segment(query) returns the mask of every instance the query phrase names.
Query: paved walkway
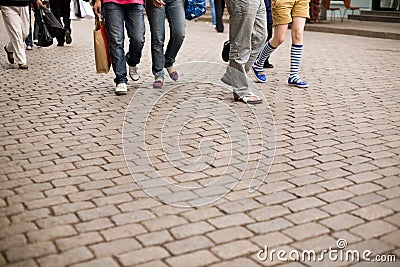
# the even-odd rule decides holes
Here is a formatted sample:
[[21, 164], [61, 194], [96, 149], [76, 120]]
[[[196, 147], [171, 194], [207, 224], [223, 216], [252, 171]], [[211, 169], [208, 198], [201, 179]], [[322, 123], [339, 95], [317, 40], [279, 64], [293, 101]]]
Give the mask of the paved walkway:
[[[286, 251], [295, 257], [293, 250], [311, 249], [318, 252], [339, 246], [346, 250], [373, 251], [372, 259], [380, 255], [400, 255], [400, 104], [399, 87], [400, 50], [398, 41], [392, 40], [313, 32], [305, 32], [305, 47], [301, 75], [312, 85], [306, 90], [290, 89], [286, 84], [289, 62], [289, 42], [285, 43], [270, 59], [276, 68], [268, 71], [268, 83], [258, 85], [270, 108], [251, 108], [232, 102], [230, 93], [214, 79], [225, 66], [220, 57], [221, 46], [228, 34], [217, 34], [206, 22], [188, 23], [186, 40], [178, 59], [181, 83], [174, 83], [168, 78], [162, 95], [150, 87], [150, 54], [147, 40], [140, 69], [144, 75], [139, 83], [130, 83], [128, 96], [114, 96], [113, 74], [97, 75], [94, 68], [92, 41], [93, 20], [73, 21], [73, 42], [71, 46], [39, 48], [27, 52], [30, 70], [23, 71], [9, 65], [3, 52], [0, 68], [0, 266], [244, 266], [282, 265], [287, 266], [399, 266], [394, 263], [332, 261], [325, 255], [324, 263], [305, 261], [293, 263], [279, 261], [275, 252], [273, 262], [258, 260], [258, 251], [265, 248]], [[250, 178], [264, 178], [255, 174], [269, 171], [266, 180], [255, 193], [249, 193]], [[270, 170], [270, 154], [258, 161], [260, 146], [274, 152], [275, 156]], [[7, 40], [2, 22], [0, 28], [0, 42], [3, 47]], [[155, 169], [164, 178], [153, 180], [147, 176]], [[150, 193], [173, 205], [163, 204], [145, 193]], [[155, 94], [161, 96], [154, 105], [149, 101]], [[132, 120], [136, 116], [146, 116], [146, 121]], [[241, 142], [244, 130], [249, 143]], [[234, 175], [241, 171], [245, 174], [241, 179]], [[211, 191], [205, 187], [217, 181]], [[268, 127], [258, 127], [266, 122]]]

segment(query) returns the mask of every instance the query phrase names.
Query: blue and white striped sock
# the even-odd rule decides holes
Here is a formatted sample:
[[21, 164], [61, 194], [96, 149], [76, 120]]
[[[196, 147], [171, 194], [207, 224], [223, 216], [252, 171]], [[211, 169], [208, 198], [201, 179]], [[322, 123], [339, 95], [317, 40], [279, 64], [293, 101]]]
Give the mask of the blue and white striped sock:
[[263, 48], [263, 49], [259, 54], [253, 65], [257, 71], [263, 71], [263, 69], [264, 63], [271, 54], [276, 48], [275, 48], [271, 46], [269, 41], [267, 41]]
[[291, 57], [290, 71], [289, 78], [291, 79], [297, 77], [300, 65], [302, 55], [303, 45], [298, 45], [292, 44], [291, 48], [290, 59]]

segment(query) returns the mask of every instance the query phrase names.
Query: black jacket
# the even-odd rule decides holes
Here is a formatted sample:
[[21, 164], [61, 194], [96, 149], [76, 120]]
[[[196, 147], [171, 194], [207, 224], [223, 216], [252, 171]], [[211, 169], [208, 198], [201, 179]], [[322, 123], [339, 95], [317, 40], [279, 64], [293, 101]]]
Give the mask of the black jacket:
[[29, 0], [0, 0], [0, 6], [28, 6], [30, 2]]

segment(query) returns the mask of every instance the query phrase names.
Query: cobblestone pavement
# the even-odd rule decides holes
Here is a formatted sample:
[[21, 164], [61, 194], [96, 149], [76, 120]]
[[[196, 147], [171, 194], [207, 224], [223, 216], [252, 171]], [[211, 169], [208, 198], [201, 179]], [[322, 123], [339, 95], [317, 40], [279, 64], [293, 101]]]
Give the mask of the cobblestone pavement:
[[[244, 178], [224, 197], [203, 207], [179, 207], [163, 204], [147, 195], [134, 181], [125, 162], [122, 137], [124, 116], [133, 94], [142, 88], [153, 90], [147, 83], [130, 83], [128, 96], [114, 96], [113, 74], [97, 75], [94, 68], [92, 41], [93, 20], [73, 21], [73, 41], [72, 46], [39, 48], [27, 52], [30, 70], [23, 71], [9, 65], [3, 51], [0, 62], [0, 266], [7, 266], [219, 266], [260, 266], [264, 265], [311, 266], [349, 265], [362, 266], [398, 266], [398, 263], [333, 262], [325, 258], [325, 262], [261, 262], [256, 254], [267, 245], [270, 250], [312, 249], [318, 251], [336, 247], [338, 239], [346, 239], [349, 250], [370, 250], [375, 254], [400, 255], [400, 99], [399, 88], [400, 50], [399, 41], [311, 32], [305, 32], [305, 46], [301, 75], [312, 85], [306, 90], [289, 88], [286, 84], [289, 62], [289, 42], [285, 43], [270, 59], [276, 68], [268, 71], [268, 83], [258, 85], [269, 103], [276, 127], [276, 150], [272, 166], [265, 182], [254, 194], [247, 191], [248, 181]], [[190, 22], [187, 26], [187, 36], [177, 63], [201, 61], [223, 63], [220, 58], [221, 46], [228, 34], [218, 34], [205, 22]], [[200, 166], [193, 176], [184, 175], [175, 168], [160, 168], [170, 162], [150, 146], [152, 161], [165, 178], [174, 182], [199, 185], [217, 175], [223, 161], [214, 161], [213, 166]], [[175, 101], [201, 95], [202, 86], [200, 82], [191, 92], [188, 88], [167, 97], [152, 114], [152, 138], [147, 145], [158, 142], [157, 119], [169, 113]], [[200, 137], [221, 138], [220, 147], [225, 145], [224, 135], [229, 134], [209, 124], [201, 130], [184, 129], [194, 137], [186, 139], [188, 147]], [[143, 82], [150, 77], [149, 42], [146, 42], [141, 70]], [[219, 91], [215, 97], [228, 106], [244, 109], [244, 105], [234, 104], [229, 93]], [[146, 168], [140, 169], [145, 158], [130, 158], [135, 164], [133, 171], [137, 174], [148, 172]], [[3, 47], [7, 40], [3, 22], [0, 28], [0, 42]], [[193, 76], [202, 75], [205, 70], [192, 63]], [[177, 191], [178, 200], [187, 201], [188, 196]], [[198, 102], [203, 110], [208, 110], [207, 102]], [[230, 166], [237, 167], [243, 162], [229, 161]], [[230, 114], [215, 112], [223, 119]], [[231, 145], [240, 151], [240, 142]], [[166, 86], [174, 85], [168, 77]], [[198, 127], [203, 127], [202, 121], [196, 121]]]

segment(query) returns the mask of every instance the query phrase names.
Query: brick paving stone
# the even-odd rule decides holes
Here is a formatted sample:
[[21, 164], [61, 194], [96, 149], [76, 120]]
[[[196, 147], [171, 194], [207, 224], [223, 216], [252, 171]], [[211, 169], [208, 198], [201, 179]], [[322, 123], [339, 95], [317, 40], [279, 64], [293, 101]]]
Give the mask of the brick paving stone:
[[70, 266], [73, 267], [98, 267], [102, 266], [113, 267], [118, 267], [120, 266], [113, 258], [109, 257], [104, 257], [106, 258], [101, 258], [92, 260], [87, 262], [80, 263], [72, 265]]
[[381, 204], [394, 210], [397, 212], [399, 212], [400, 210], [400, 201], [399, 203], [400, 198], [394, 198], [396, 199], [392, 199], [381, 203]]
[[397, 231], [390, 233], [380, 238], [380, 240], [381, 240], [388, 243], [393, 245], [397, 247], [398, 249], [400, 246], [400, 230], [397, 230]]
[[89, 232], [89, 233], [85, 233], [70, 237], [59, 239], [55, 241], [57, 248], [61, 250], [62, 251], [68, 250], [73, 248], [76, 246], [83, 246], [103, 241], [103, 239], [98, 232]]
[[356, 215], [366, 220], [370, 221], [385, 217], [394, 213], [394, 211], [382, 205], [377, 204], [369, 206], [365, 207], [364, 207], [360, 209], [353, 211], [352, 214]]
[[129, 194], [125, 193], [121, 193], [123, 194], [119, 194], [105, 197], [101, 197], [92, 199], [93, 202], [98, 206], [110, 205], [114, 205], [131, 201], [132, 199], [132, 198]]
[[39, 242], [41, 243], [27, 244], [29, 245], [13, 248], [12, 248], [6, 252], [7, 259], [11, 262], [14, 262], [38, 257], [43, 256], [50, 254], [56, 253], [57, 251], [54, 245], [50, 242]]
[[360, 243], [353, 244], [347, 247], [348, 250], [354, 250], [363, 251], [368, 250], [372, 251], [375, 255], [386, 253], [392, 250], [393, 250], [394, 246], [385, 242], [376, 239], [370, 238], [370, 239], [359, 242]]
[[126, 225], [118, 226], [105, 230], [101, 231], [101, 235], [105, 238], [106, 241], [110, 241], [116, 239], [124, 238], [139, 235], [147, 232], [147, 231], [142, 225], [138, 224], [128, 224]]
[[209, 239], [204, 236], [195, 236], [188, 238], [164, 244], [164, 245], [173, 255], [177, 255], [184, 254], [189, 252], [207, 248], [211, 247], [215, 246], [214, 245]]
[[370, 194], [366, 194], [350, 199], [350, 201], [362, 207], [367, 206], [372, 204], [381, 202], [385, 200], [387, 200], [382, 196], [378, 195], [374, 193], [368, 193]]
[[169, 254], [164, 248], [158, 247], [149, 247], [126, 253], [118, 256], [119, 261], [121, 262], [123, 266], [136, 266], [142, 263], [151, 261], [157, 259], [161, 259], [165, 258], [169, 256]]
[[313, 237], [329, 233], [329, 229], [317, 223], [311, 222], [295, 226], [286, 230], [282, 231], [284, 234], [289, 236], [295, 239], [296, 240], [302, 240]]
[[345, 177], [350, 174], [351, 174], [351, 172], [344, 170], [340, 168], [336, 168], [338, 169], [331, 169], [317, 174], [323, 178], [328, 180], [333, 179], [344, 177]]
[[144, 209], [149, 209], [158, 206], [160, 206], [160, 202], [151, 198], [145, 198], [147, 199], [143, 199], [131, 201], [130, 202], [118, 205], [118, 208], [123, 212], [134, 211]]
[[36, 221], [36, 220], [48, 217], [50, 213], [50, 210], [47, 208], [43, 208], [41, 209], [37, 209], [30, 211], [24, 211], [24, 212], [17, 215], [15, 215], [11, 216], [12, 223], [13, 222], [23, 222]]
[[320, 221], [320, 223], [334, 230], [334, 231], [338, 231], [348, 229], [357, 225], [361, 224], [365, 221], [364, 220], [349, 214], [340, 214]]
[[301, 211], [296, 213], [292, 213], [290, 214], [285, 216], [285, 218], [296, 224], [301, 224], [313, 221], [316, 221], [324, 218], [329, 217], [329, 214], [319, 209], [312, 208], [312, 209]]
[[246, 228], [257, 234], [272, 232], [287, 228], [291, 226], [293, 226], [293, 224], [287, 220], [282, 218], [278, 218], [268, 221], [255, 223], [247, 225]]
[[280, 205], [275, 205], [273, 206], [269, 206], [256, 209], [248, 213], [249, 216], [257, 221], [263, 221], [268, 220], [272, 218], [279, 217], [290, 213], [289, 209]]
[[306, 197], [311, 196], [325, 191], [327, 190], [318, 185], [314, 184], [307, 184], [309, 185], [301, 186], [297, 187], [293, 189], [291, 189], [288, 191], [300, 197]]
[[253, 234], [244, 228], [239, 226], [235, 226], [237, 227], [232, 227], [220, 230], [218, 230], [208, 233], [207, 236], [208, 237], [214, 242], [218, 244], [220, 243], [224, 243], [239, 239], [244, 239], [253, 236]]
[[211, 248], [211, 251], [217, 255], [219, 257], [225, 260], [230, 259], [248, 254], [254, 253], [255, 254], [259, 249], [257, 246], [250, 242], [246, 240], [238, 240], [240, 241], [235, 241], [221, 245]]
[[57, 226], [53, 228], [48, 229], [44, 229], [36, 231], [29, 232], [27, 235], [28, 236], [28, 240], [32, 243], [46, 241], [52, 240], [56, 238], [71, 236], [76, 234], [77, 233], [73, 227], [69, 225], [60, 225], [62, 226]]
[[[400, 179], [397, 178], [399, 177], [393, 176], [389, 176], [391, 177], [387, 177], [380, 180], [374, 181], [376, 183], [386, 188], [389, 188], [394, 187], [400, 185]], [[400, 173], [400, 171], [397, 172]]]
[[100, 190], [85, 190], [87, 191], [76, 192], [68, 194], [67, 196], [70, 201], [75, 202], [85, 201], [89, 200], [93, 198], [105, 196], [104, 195]]
[[119, 211], [116, 207], [111, 205], [106, 205], [108, 206], [104, 206], [96, 208], [88, 209], [80, 211], [77, 212], [78, 217], [82, 220], [86, 221], [90, 220], [104, 217], [108, 217], [119, 213]]
[[358, 208], [359, 207], [355, 205], [348, 201], [337, 201], [321, 207], [321, 209], [331, 214], [336, 215], [342, 213], [348, 212], [354, 210]]
[[55, 206], [52, 207], [53, 210], [55, 215], [60, 215], [77, 212], [77, 211], [89, 209], [94, 208], [95, 206], [92, 202], [86, 201], [81, 201], [83, 202], [79, 202], [63, 204]]
[[360, 184], [352, 186], [346, 188], [346, 190], [351, 192], [357, 195], [360, 195], [377, 191], [382, 189], [382, 187], [373, 183], [363, 183], [365, 184]]
[[259, 197], [258, 197], [255, 199], [261, 203], [263, 203], [269, 205], [280, 204], [287, 201], [291, 200], [296, 199], [296, 196], [285, 191], [282, 191], [274, 193], [270, 194], [267, 194], [263, 196]]
[[384, 217], [384, 220], [390, 223], [399, 227], [400, 227], [400, 213], [397, 212], [395, 215], [386, 217], [385, 219]]
[[66, 198], [62, 196], [52, 196], [54, 197], [50, 197], [43, 199], [33, 200], [29, 202], [26, 203], [28, 209], [36, 209], [44, 207], [49, 207], [64, 203], [68, 202]]
[[75, 214], [67, 214], [65, 215], [57, 216], [53, 216], [46, 218], [37, 220], [35, 223], [41, 228], [49, 228], [57, 226], [61, 224], [73, 224], [79, 222], [79, 220], [76, 216]]
[[353, 228], [349, 231], [360, 236], [366, 239], [369, 238], [375, 238], [394, 231], [398, 229], [397, 228], [391, 224], [388, 223], [383, 221], [373, 221], [366, 223]]
[[183, 266], [181, 267], [191, 266], [195, 267], [196, 266], [208, 266], [211, 264], [219, 261], [219, 259], [213, 255], [213, 254], [206, 250], [202, 250], [200, 251], [194, 252], [192, 253], [174, 257], [172, 257], [166, 260], [167, 263], [171, 266], [178, 267]]
[[144, 246], [159, 245], [161, 245], [167, 242], [175, 240], [167, 230], [162, 230], [157, 232], [153, 231], [154, 232], [139, 235], [136, 237]]
[[347, 179], [351, 180], [356, 183], [358, 184], [367, 182], [376, 180], [382, 178], [382, 175], [379, 174], [375, 172], [361, 172], [363, 173], [359, 173], [352, 175], [348, 176]]
[[215, 230], [215, 228], [208, 223], [204, 221], [200, 221], [202, 222], [190, 223], [183, 225], [174, 227], [170, 229], [170, 231], [174, 237], [178, 239], [185, 238], [190, 236], [199, 235]]
[[269, 233], [262, 235], [258, 235], [252, 238], [251, 237], [251, 241], [255, 243], [261, 248], [262, 248], [266, 245], [270, 248], [274, 248], [278, 246], [284, 245], [292, 242], [294, 240], [280, 232], [271, 232], [273, 233]]
[[165, 262], [158, 260], [154, 260], [156, 261], [151, 261], [143, 264], [137, 265], [134, 266], [141, 267], [168, 267], [168, 265], [164, 263]]
[[101, 219], [96, 219], [94, 220], [76, 224], [75, 227], [76, 228], [78, 232], [82, 233], [84, 232], [88, 232], [98, 230], [102, 230], [110, 228], [114, 226], [114, 224], [107, 218], [99, 218]]
[[73, 249], [69, 250], [57, 255], [52, 255], [41, 258], [38, 259], [39, 264], [44, 267], [59, 266], [64, 266], [73, 264], [88, 260], [94, 257], [93, 256], [92, 254], [87, 248], [83, 247], [78, 247]]
[[234, 214], [217, 217], [218, 218], [209, 219], [208, 222], [217, 228], [225, 228], [233, 226], [238, 226], [254, 222], [255, 221], [248, 216], [243, 213], [237, 213], [239, 214]]
[[121, 254], [139, 249], [142, 247], [138, 241], [137, 241], [133, 238], [126, 238], [124, 239], [120, 239], [102, 243], [95, 244], [90, 246], [91, 251], [93, 251], [96, 257], [99, 258], [115, 255], [119, 255]]
[[300, 250], [313, 250], [317, 252], [328, 249], [330, 247], [335, 247], [337, 242], [335, 239], [329, 236], [325, 235], [320, 236], [308, 239], [304, 241], [301, 241], [293, 243], [292, 246]]
[[0, 244], [0, 251], [5, 251], [10, 248], [23, 246], [27, 244], [27, 240], [25, 236], [21, 234], [17, 234], [19, 235], [8, 236], [4, 238], [2, 238], [2, 242]]
[[258, 264], [251, 260], [246, 258], [238, 258], [236, 259], [219, 263], [211, 265], [211, 267], [241, 267], [245, 266], [247, 267], [260, 266], [262, 265]]
[[157, 218], [148, 220], [143, 222], [144, 226], [151, 231], [158, 231], [158, 230], [171, 228], [175, 226], [180, 225], [187, 223], [188, 222], [184, 219], [180, 217], [178, 217], [174, 215], [169, 215], [171, 216], [166, 216], [162, 218]]
[[317, 197], [325, 201], [330, 203], [342, 200], [348, 199], [354, 196], [354, 194], [345, 190], [333, 190], [328, 192], [322, 193], [317, 195]]
[[13, 264], [9, 264], [6, 266], [11, 267], [36, 267], [38, 266], [34, 260], [24, 260], [26, 261], [21, 261]]
[[321, 206], [325, 204], [325, 202], [315, 197], [305, 197], [307, 198], [302, 198], [294, 200], [284, 203], [284, 205], [294, 212], [295, 212], [307, 209]]
[[17, 223], [9, 226], [9, 227], [0, 229], [0, 237], [3, 238], [7, 236], [11, 236], [35, 230], [37, 229], [37, 226], [33, 223], [29, 222], [23, 223], [25, 222], [21, 223]]
[[400, 187], [392, 187], [394, 188], [387, 189], [380, 191], [377, 192], [378, 194], [383, 196], [389, 199], [396, 198], [400, 197]]
[[230, 213], [244, 212], [247, 211], [255, 209], [261, 207], [261, 205], [257, 202], [255, 200], [249, 199], [243, 199], [237, 201], [226, 203], [223, 204], [218, 206], [219, 209], [229, 214]]

